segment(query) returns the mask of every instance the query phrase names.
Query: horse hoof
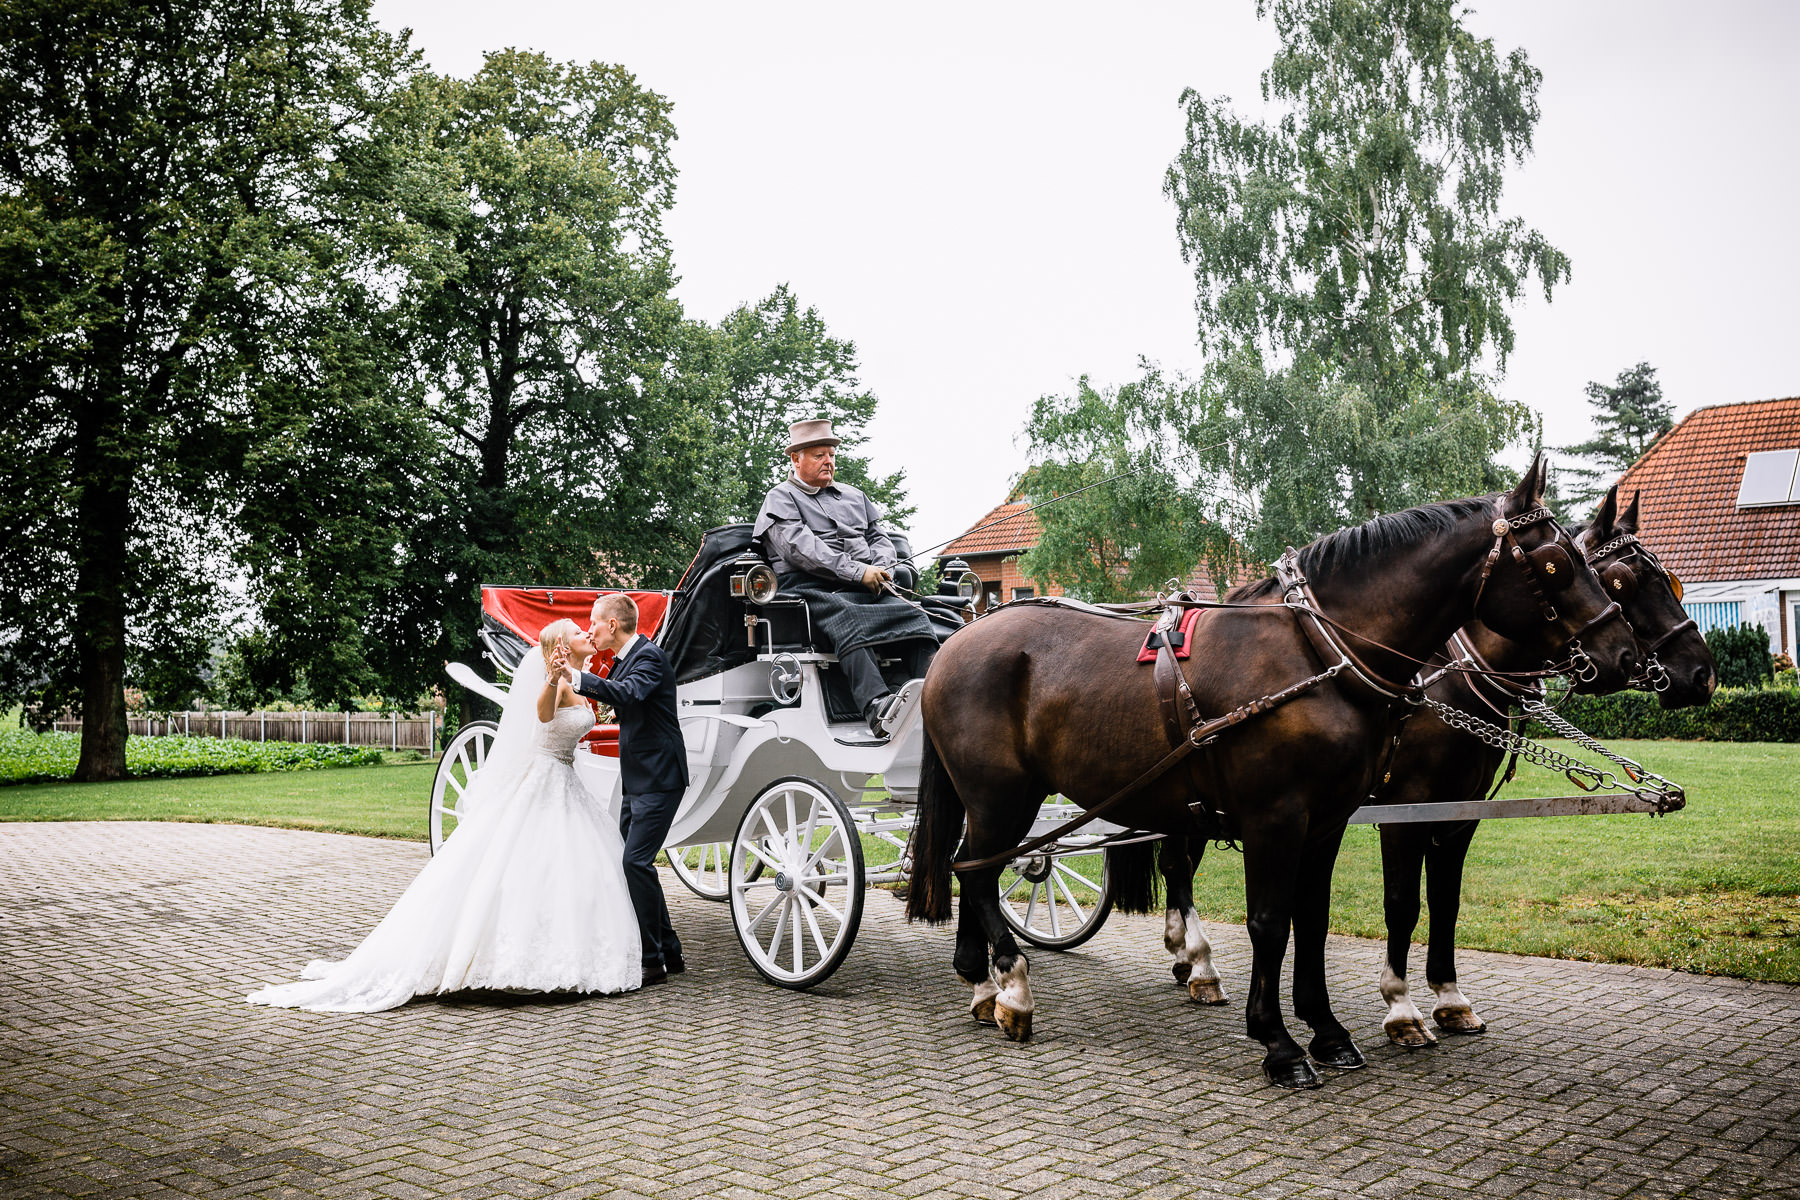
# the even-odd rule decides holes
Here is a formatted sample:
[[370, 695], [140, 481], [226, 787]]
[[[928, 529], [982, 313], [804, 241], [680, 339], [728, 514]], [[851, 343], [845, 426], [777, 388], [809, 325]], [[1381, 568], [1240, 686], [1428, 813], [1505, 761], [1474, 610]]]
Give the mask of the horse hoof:
[[1229, 1000], [1218, 979], [1196, 979], [1189, 982], [1189, 994], [1192, 1001], [1201, 1004], [1211, 1006], [1225, 1005]]
[[1483, 1033], [1487, 1023], [1466, 1006], [1441, 1007], [1433, 1011], [1433, 1020], [1444, 1032], [1455, 1035], [1470, 1035]]
[[1392, 1043], [1402, 1048], [1413, 1049], [1430, 1047], [1437, 1043], [1436, 1037], [1418, 1019], [1412, 1019], [1384, 1026], [1384, 1030]]
[[995, 1002], [993, 1011], [997, 1025], [1010, 1041], [1024, 1042], [1030, 1039], [1032, 1033], [1033, 1013], [1029, 1010], [1021, 1011], [1010, 1008], [1003, 1003]]
[[1309, 1054], [1313, 1060], [1321, 1065], [1342, 1070], [1354, 1070], [1366, 1066], [1366, 1059], [1354, 1043], [1347, 1038], [1340, 1042], [1322, 1043], [1316, 1039], [1309, 1048]]
[[991, 996], [984, 999], [978, 999], [971, 1006], [970, 1012], [974, 1020], [983, 1025], [996, 1025], [995, 1000]]
[[1316, 1069], [1304, 1058], [1281, 1062], [1272, 1062], [1265, 1057], [1263, 1068], [1265, 1075], [1271, 1083], [1280, 1088], [1291, 1090], [1316, 1089], [1322, 1087], [1323, 1080]]
[[1172, 973], [1178, 985], [1188, 984], [1192, 971], [1192, 963], [1178, 961], [1172, 964]]

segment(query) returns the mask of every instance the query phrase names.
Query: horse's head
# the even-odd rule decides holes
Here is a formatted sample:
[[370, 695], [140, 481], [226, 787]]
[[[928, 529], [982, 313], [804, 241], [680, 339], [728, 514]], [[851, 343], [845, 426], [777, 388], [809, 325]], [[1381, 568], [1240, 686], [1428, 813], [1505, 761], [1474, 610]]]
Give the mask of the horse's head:
[[1481, 570], [1474, 615], [1492, 629], [1569, 671], [1580, 691], [1610, 691], [1623, 689], [1647, 656], [1623, 615], [1622, 606], [1611, 598], [1572, 537], [1543, 506], [1548, 464], [1541, 452], [1513, 490], [1500, 498], [1491, 529], [1494, 543]]
[[1680, 604], [1680, 582], [1638, 538], [1638, 495], [1623, 512], [1619, 512], [1616, 484], [1607, 493], [1593, 521], [1576, 533], [1576, 540], [1609, 596], [1618, 601], [1647, 653], [1642, 670], [1632, 684], [1657, 692], [1663, 708], [1676, 708], [1706, 703], [1716, 688], [1716, 662], [1694, 622]]

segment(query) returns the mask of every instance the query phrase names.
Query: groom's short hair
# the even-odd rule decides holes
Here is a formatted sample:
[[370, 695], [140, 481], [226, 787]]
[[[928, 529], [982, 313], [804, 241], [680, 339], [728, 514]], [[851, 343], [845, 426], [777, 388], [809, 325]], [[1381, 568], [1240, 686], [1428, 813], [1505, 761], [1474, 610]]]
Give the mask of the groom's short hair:
[[636, 633], [638, 621], [638, 608], [635, 602], [629, 595], [622, 593], [610, 593], [600, 596], [595, 605], [595, 619], [616, 619], [621, 629], [627, 633]]

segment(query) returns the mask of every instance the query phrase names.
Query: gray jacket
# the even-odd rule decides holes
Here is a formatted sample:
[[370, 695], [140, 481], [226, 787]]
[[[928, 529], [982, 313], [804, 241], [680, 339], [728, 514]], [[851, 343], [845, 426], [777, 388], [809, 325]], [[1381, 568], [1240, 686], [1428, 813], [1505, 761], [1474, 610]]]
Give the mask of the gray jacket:
[[753, 538], [780, 573], [800, 573], [831, 580], [860, 584], [864, 566], [893, 567], [897, 557], [889, 536], [879, 527], [880, 511], [859, 489], [839, 482], [814, 490], [791, 477], [768, 492], [753, 530]]

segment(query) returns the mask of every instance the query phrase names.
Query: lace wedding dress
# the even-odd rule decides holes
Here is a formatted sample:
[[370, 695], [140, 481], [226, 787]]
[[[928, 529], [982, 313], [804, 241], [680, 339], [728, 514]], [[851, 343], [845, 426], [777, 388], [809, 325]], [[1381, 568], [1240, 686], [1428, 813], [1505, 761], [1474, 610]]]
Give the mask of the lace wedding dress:
[[533, 652], [522, 664], [494, 745], [459, 805], [459, 825], [376, 927], [344, 961], [313, 961], [302, 972], [303, 982], [268, 987], [246, 997], [251, 1003], [324, 1012], [374, 1012], [398, 1007], [417, 995], [477, 989], [619, 993], [642, 985], [638, 928], [622, 867], [622, 839], [611, 813], [578, 781], [572, 764], [576, 745], [593, 722], [585, 704], [560, 709], [548, 724], [536, 720], [535, 701], [545, 679], [541, 659]]

